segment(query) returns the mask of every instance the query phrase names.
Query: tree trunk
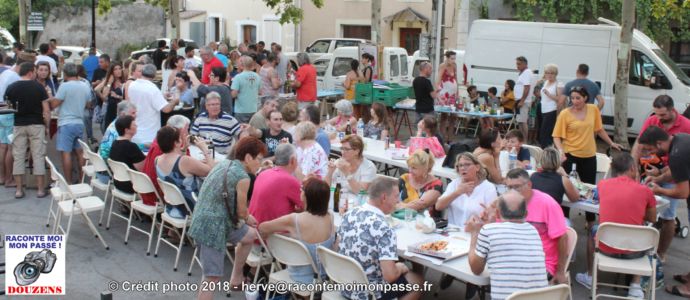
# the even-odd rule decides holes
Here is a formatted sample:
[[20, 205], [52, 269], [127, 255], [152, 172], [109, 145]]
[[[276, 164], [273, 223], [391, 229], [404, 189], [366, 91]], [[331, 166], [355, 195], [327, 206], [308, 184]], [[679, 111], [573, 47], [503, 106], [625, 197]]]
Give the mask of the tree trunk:
[[19, 28], [20, 42], [26, 46], [29, 41], [29, 37], [27, 29], [27, 25], [28, 17], [30, 13], [30, 0], [18, 0], [19, 10]]
[[172, 33], [172, 39], [179, 38], [180, 38], [180, 25], [179, 10], [180, 12], [179, 1], [181, 0], [170, 0], [170, 15], [169, 13], [172, 30], [171, 35]]
[[371, 37], [373, 41], [377, 47], [377, 57], [375, 63], [375, 70], [378, 78], [382, 78], [381, 75], [383, 68], [379, 59], [382, 55], [381, 54], [382, 50], [381, 25], [381, 0], [371, 0]]
[[635, 17], [635, 2], [632, 0], [624, 0], [622, 4], [622, 21], [621, 28], [620, 45], [617, 58], [617, 73], [615, 85], [614, 127], [614, 140], [626, 148], [629, 148], [627, 136], [628, 102], [628, 79], [632, 38], [633, 34], [633, 25]]

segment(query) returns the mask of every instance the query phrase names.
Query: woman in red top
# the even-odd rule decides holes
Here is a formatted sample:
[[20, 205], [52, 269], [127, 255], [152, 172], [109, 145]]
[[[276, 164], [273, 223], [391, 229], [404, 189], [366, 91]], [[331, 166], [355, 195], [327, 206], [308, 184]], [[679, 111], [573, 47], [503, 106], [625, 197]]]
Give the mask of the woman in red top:
[[[438, 94], [439, 96], [439, 104], [446, 106], [457, 106], [457, 96], [458, 90], [456, 68], [457, 67], [455, 61], [456, 57], [456, 53], [452, 51], [447, 51], [445, 54], [445, 59], [443, 63], [439, 65], [437, 82], [440, 90]], [[453, 125], [456, 124], [457, 117], [453, 114], [440, 113], [441, 132], [446, 140], [450, 140], [451, 133], [453, 129]]]
[[310, 62], [309, 57], [306, 53], [301, 52], [297, 54], [297, 59], [299, 67], [293, 80], [292, 85], [296, 92], [296, 98], [299, 104], [299, 109], [303, 109], [306, 105], [311, 104], [317, 100], [316, 74], [316, 70]]

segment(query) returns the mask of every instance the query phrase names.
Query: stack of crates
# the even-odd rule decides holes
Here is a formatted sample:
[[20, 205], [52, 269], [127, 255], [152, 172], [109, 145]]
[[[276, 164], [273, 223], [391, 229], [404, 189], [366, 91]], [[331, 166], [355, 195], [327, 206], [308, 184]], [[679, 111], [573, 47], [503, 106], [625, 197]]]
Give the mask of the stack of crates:
[[355, 103], [358, 104], [368, 105], [372, 104], [374, 91], [373, 90], [373, 83], [357, 83], [355, 86]]
[[402, 86], [396, 83], [389, 83], [384, 85], [390, 88], [386, 89], [373, 89], [374, 93], [373, 100], [383, 102], [386, 106], [393, 107], [396, 103], [409, 97], [411, 87]]

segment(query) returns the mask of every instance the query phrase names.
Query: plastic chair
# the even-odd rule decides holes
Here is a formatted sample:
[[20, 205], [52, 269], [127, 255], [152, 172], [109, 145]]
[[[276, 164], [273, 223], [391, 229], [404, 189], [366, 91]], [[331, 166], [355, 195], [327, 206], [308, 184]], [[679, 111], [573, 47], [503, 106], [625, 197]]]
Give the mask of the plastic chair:
[[[55, 183], [54, 187], [50, 189], [52, 200], [47, 219], [46, 223], [46, 227], [49, 227], [51, 216], [55, 221], [57, 224], [57, 210], [53, 209], [54, 205], [66, 199], [67, 195], [58, 186], [59, 180], [59, 176], [61, 176], [52, 161], [46, 156], [45, 160], [50, 170], [51, 180]], [[92, 188], [87, 184], [80, 183], [76, 184], [69, 185], [69, 187], [75, 197], [80, 198], [84, 197], [91, 196], [93, 192]]]
[[[190, 262], [190, 264], [187, 275], [190, 276], [193, 274], [191, 272], [192, 270], [195, 262], [199, 265], [200, 269], [202, 266], [199, 259], [198, 252], [198, 247], [194, 246], [195, 250], [194, 250], [192, 258]], [[230, 252], [227, 248], [234, 248], [235, 246], [234, 244], [228, 243], [226, 245], [226, 255], [231, 263], [232, 264], [234, 265], [234, 260]], [[192, 244], [194, 244], [194, 242], [192, 239]]]
[[[274, 259], [279, 263], [289, 266], [311, 266], [314, 273], [313, 283], [320, 282], [319, 272], [307, 248], [299, 241], [283, 235], [277, 234], [271, 234], [268, 239], [269, 250]], [[291, 279], [287, 269], [280, 270], [278, 264], [272, 264], [268, 279], [269, 283], [283, 282], [294, 283], [299, 283]], [[293, 291], [291, 292], [304, 297], [308, 297], [313, 300], [314, 293], [307, 291]], [[270, 291], [266, 296], [266, 300], [270, 299]]]
[[245, 263], [249, 266], [256, 269], [253, 280], [253, 284], [257, 282], [260, 269], [261, 269], [265, 266], [271, 265], [273, 261], [273, 258], [264, 241], [259, 234], [257, 239], [259, 240], [261, 249], [258, 254], [254, 251], [251, 251]]
[[[108, 196], [112, 185], [112, 175], [109, 170], [108, 166], [101, 156], [91, 151], [87, 151], [85, 152], [88, 157], [94, 172], [94, 177], [91, 177], [90, 182], [90, 186], [103, 192], [104, 192], [104, 199], [107, 203]], [[95, 174], [102, 173], [100, 172], [105, 172], [109, 178], [107, 182], [103, 183], [102, 181], [95, 177]], [[99, 222], [100, 227], [102, 223], [105, 210], [103, 210], [100, 217]]]
[[[73, 216], [76, 214], [81, 214], [93, 234], [98, 238], [107, 251], [109, 247], [100, 234], [88, 216], [87, 213], [106, 209], [105, 208], [105, 204], [98, 196], [90, 196], [77, 198], [73, 193], [63, 176], [61, 174], [57, 174], [58, 180], [57, 186], [62, 192], [64, 200], [58, 202], [58, 210], [54, 234], [61, 233], [65, 235], [64, 240], [65, 244], [67, 243], [72, 223]], [[69, 216], [67, 229], [63, 228], [60, 223], [62, 216]]]
[[[163, 206], [159, 205], [160, 197], [155, 187], [148, 176], [143, 173], [129, 169], [128, 170], [134, 191], [138, 194], [140, 199], [142, 194], [154, 193], [157, 199], [155, 205], [151, 206], [143, 203], [143, 200], [136, 200], [131, 202], [131, 206], [125, 238], [125, 244], [127, 244], [130, 231], [130, 229], [134, 229], [148, 236], [147, 251], [147, 256], [149, 256], [156, 223], [156, 214], [163, 212]], [[132, 225], [132, 219], [135, 211], [151, 217], [151, 228], [149, 232], [136, 226]]]
[[[337, 283], [352, 283], [369, 284], [368, 278], [361, 265], [357, 261], [352, 258], [345, 256], [322, 246], [317, 247], [317, 253], [319, 260], [323, 265], [328, 277], [333, 281]], [[334, 291], [322, 293], [322, 299], [347, 299], [340, 294], [340, 292]], [[370, 295], [375, 299], [375, 295], [373, 291], [370, 291]]]
[[601, 153], [596, 153], [597, 173], [597, 182], [601, 179], [607, 178], [610, 167], [611, 162], [611, 158], [605, 154]]
[[540, 167], [540, 159], [542, 155], [543, 151], [540, 147], [532, 145], [523, 144], [522, 147], [529, 150], [530, 156], [530, 164], [532, 164], [533, 169], [536, 169]]
[[[184, 197], [177, 186], [168, 182], [158, 179], [157, 180], [163, 193], [163, 198], [166, 204], [166, 205], [177, 206], [184, 206], [186, 213], [185, 219], [173, 218], [165, 210], [161, 216], [161, 224], [154, 254], [154, 257], [157, 257], [159, 248], [161, 241], [176, 250], [176, 255], [174, 267], [174, 271], [177, 271], [178, 262], [182, 247], [184, 243], [187, 228], [191, 225], [191, 217], [192, 213]], [[173, 228], [177, 231], [182, 228], [182, 232], [180, 235], [179, 245], [174, 245], [169, 241], [162, 238], [162, 235], [164, 228]], [[173, 227], [165, 227], [166, 223]]]
[[[111, 217], [113, 215], [123, 220], [128, 221], [129, 219], [128, 217], [116, 212], [113, 212], [113, 205], [116, 201], [122, 205], [126, 207], [130, 207], [131, 203], [136, 200], [136, 195], [131, 193], [125, 192], [120, 190], [113, 185], [111, 189], [111, 199], [107, 222], [106, 225], [106, 230], [109, 230]], [[129, 167], [124, 163], [115, 161], [109, 158], [107, 161], [109, 166], [112, 171], [112, 179], [122, 182], [130, 182]]]
[[515, 292], [506, 298], [506, 300], [563, 300], [567, 299], [568, 295], [571, 294], [570, 286], [565, 284], [558, 284], [560, 285], [549, 286], [544, 288], [524, 290]]
[[[600, 296], [623, 299], [634, 299], [631, 298], [608, 294], [597, 294], [597, 285], [628, 289], [630, 287], [621, 285], [602, 283], [598, 283], [598, 271], [618, 273], [645, 276], [649, 276], [651, 281], [648, 285], [646, 293], [649, 299], [655, 299], [656, 273], [657, 258], [656, 253], [659, 237], [659, 232], [653, 227], [613, 223], [605, 222], [599, 226], [595, 243], [595, 251], [592, 275], [592, 299], [595, 300]], [[619, 259], [604, 255], [599, 252], [599, 243], [603, 243], [610, 247], [617, 249], [634, 252], [645, 252], [649, 255], [634, 259]]]
[[91, 177], [89, 178], [93, 179], [95, 175], [95, 171], [93, 165], [90, 164], [90, 158], [87, 154], [88, 152], [92, 152], [90, 146], [82, 140], [80, 139], [77, 140], [81, 146], [83, 150], [83, 151], [82, 155], [86, 162], [86, 164], [82, 167], [83, 175], [82, 173], [81, 183], [84, 183], [85, 179], [86, 176]]
[[[572, 227], [567, 227], [566, 236], [567, 234], [567, 242], [568, 258], [565, 265], [566, 275], [566, 279], [569, 287], [571, 285], [571, 277], [568, 271], [569, 266], [571, 259], [575, 252], [576, 247], [578, 238], [577, 233]], [[573, 299], [572, 295], [572, 291], [569, 290], [569, 299]]]

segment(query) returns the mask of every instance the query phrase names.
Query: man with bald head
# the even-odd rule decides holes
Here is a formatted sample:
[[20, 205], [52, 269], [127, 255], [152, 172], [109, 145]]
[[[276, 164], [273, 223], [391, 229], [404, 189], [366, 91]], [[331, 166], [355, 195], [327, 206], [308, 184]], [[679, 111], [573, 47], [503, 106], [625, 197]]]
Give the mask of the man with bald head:
[[470, 266], [473, 272], [478, 275], [482, 273], [487, 265], [491, 274], [491, 299], [504, 299], [517, 290], [540, 288], [548, 286], [545, 258], [539, 234], [530, 223], [526, 222], [527, 210], [527, 204], [523, 195], [516, 191], [509, 191], [498, 198], [498, 212], [502, 221], [484, 225], [478, 216], [473, 216], [466, 225], [466, 231], [470, 232], [472, 237], [468, 256]]

